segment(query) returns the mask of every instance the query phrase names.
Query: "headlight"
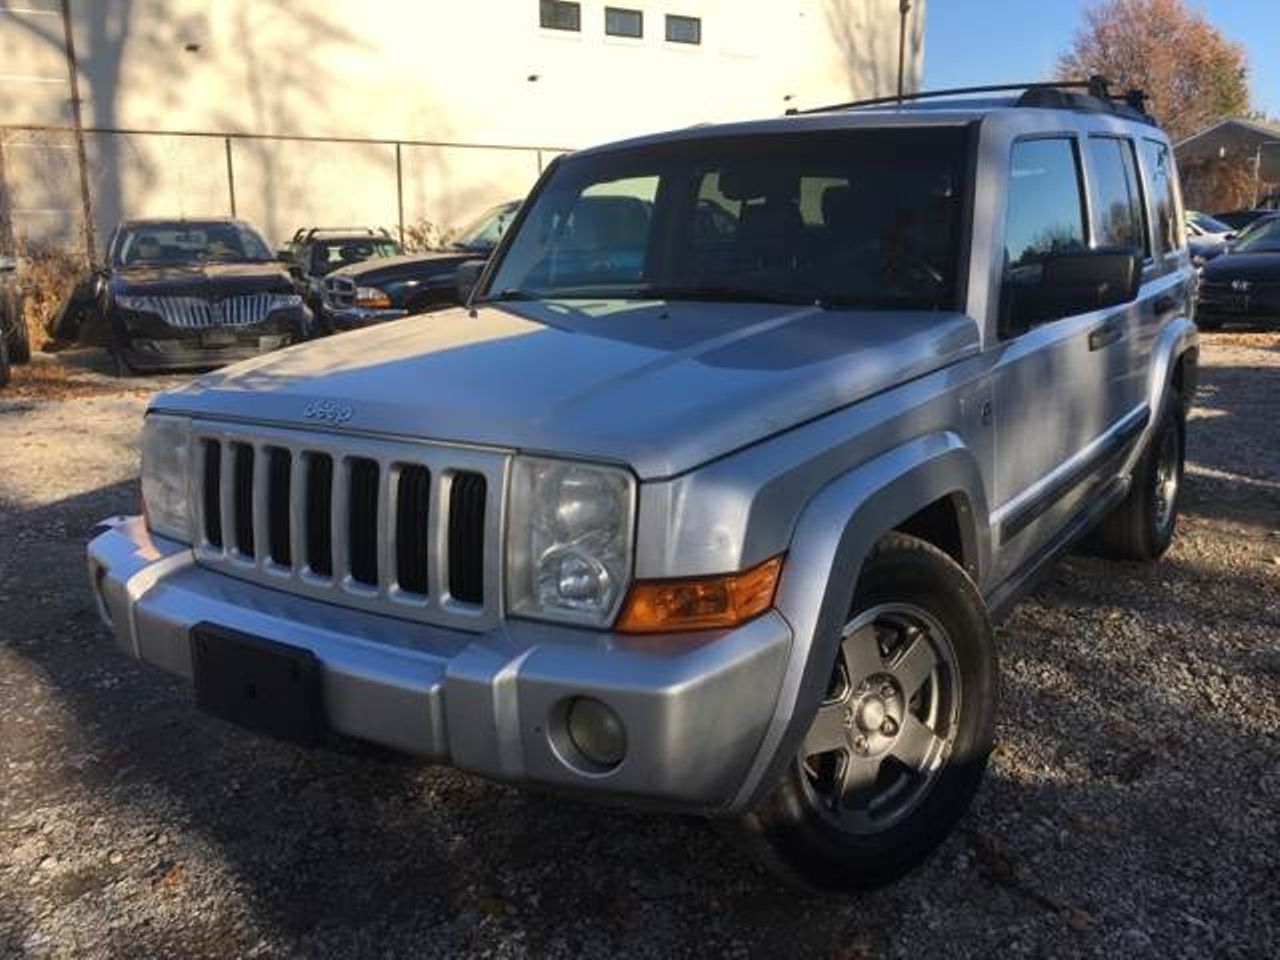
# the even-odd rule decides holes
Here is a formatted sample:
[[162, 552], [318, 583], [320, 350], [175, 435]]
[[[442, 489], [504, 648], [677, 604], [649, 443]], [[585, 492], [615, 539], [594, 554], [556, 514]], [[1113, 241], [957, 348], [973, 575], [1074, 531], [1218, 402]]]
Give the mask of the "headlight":
[[623, 469], [539, 458], [518, 457], [514, 460], [509, 508], [510, 526], [507, 561], [508, 605], [512, 613], [523, 616], [601, 627], [611, 625], [630, 582], [636, 487], [632, 475]]
[[115, 300], [116, 304], [128, 310], [139, 312], [156, 312], [157, 308], [152, 297], [146, 296], [116, 295]]
[[381, 289], [374, 287], [358, 287], [355, 296], [355, 304], [360, 307], [374, 309], [391, 308], [391, 298]]
[[145, 419], [142, 444], [142, 494], [144, 511], [149, 529], [157, 534], [186, 543], [190, 542], [189, 504], [187, 478], [189, 439], [189, 421], [183, 418], [149, 414]]

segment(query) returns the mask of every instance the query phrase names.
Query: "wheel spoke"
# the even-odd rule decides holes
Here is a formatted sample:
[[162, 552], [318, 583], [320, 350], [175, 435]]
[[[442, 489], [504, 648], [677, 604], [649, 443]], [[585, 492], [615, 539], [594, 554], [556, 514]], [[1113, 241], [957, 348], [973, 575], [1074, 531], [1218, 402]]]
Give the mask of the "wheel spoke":
[[900, 731], [889, 751], [894, 758], [914, 770], [922, 770], [941, 741], [934, 732], [911, 713], [907, 713], [903, 719]]
[[866, 810], [871, 800], [875, 795], [875, 787], [883, 757], [867, 757], [850, 751], [846, 756], [841, 772], [840, 787], [840, 804], [846, 810]]
[[909, 699], [913, 696], [930, 676], [938, 662], [937, 656], [926, 634], [917, 629], [908, 639], [906, 649], [900, 654], [891, 670], [901, 686], [905, 696]]
[[844, 748], [848, 745], [847, 732], [844, 722], [845, 706], [842, 702], [824, 704], [819, 707], [812, 724], [804, 740], [803, 755], [809, 757]]
[[851, 686], [856, 686], [861, 681], [884, 670], [883, 661], [880, 655], [878, 633], [874, 624], [869, 623], [845, 635], [842, 641], [842, 649], [848, 673], [848, 679]]

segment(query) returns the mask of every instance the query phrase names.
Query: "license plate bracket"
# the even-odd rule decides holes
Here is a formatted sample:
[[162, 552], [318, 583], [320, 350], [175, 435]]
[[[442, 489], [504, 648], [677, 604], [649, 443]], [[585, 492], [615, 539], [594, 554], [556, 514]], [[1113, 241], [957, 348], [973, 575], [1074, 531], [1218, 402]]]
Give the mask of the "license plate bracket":
[[190, 636], [196, 702], [203, 711], [248, 729], [303, 746], [316, 746], [325, 733], [320, 663], [312, 651], [204, 622], [193, 627]]

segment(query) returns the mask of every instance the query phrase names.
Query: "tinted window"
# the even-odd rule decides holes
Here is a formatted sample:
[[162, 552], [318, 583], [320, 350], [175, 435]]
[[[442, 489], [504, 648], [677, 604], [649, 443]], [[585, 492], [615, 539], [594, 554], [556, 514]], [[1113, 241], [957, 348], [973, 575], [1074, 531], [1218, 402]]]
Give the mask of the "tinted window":
[[543, 28], [570, 31], [577, 31], [581, 30], [580, 19], [580, 4], [576, 2], [565, 2], [565, 0], [540, 0], [540, 24]]
[[693, 17], [674, 15], [667, 15], [665, 20], [666, 26], [666, 39], [671, 42], [697, 44], [701, 44], [701, 19]]
[[1041, 139], [1016, 143], [1012, 152], [1004, 253], [1006, 270], [1014, 270], [1038, 263], [1049, 254], [1085, 247], [1084, 215], [1075, 147], [1070, 139]]
[[1101, 246], [1131, 247], [1149, 254], [1150, 249], [1146, 239], [1136, 163], [1131, 142], [1123, 139], [1095, 137], [1088, 140], [1090, 184], [1096, 243]]
[[757, 137], [701, 137], [566, 158], [541, 190], [496, 271], [490, 290], [494, 296], [515, 291], [532, 296], [788, 302], [868, 309], [954, 309], [967, 156], [964, 128], [930, 129], [794, 133]]
[[1233, 246], [1233, 250], [1237, 252], [1273, 252], [1280, 251], [1280, 218], [1267, 218], [1251, 228], [1246, 233], [1242, 233]]
[[472, 252], [487, 254], [493, 250], [514, 218], [519, 208], [519, 202], [508, 202], [489, 209], [461, 230], [451, 245], [455, 248]]
[[156, 223], [138, 224], [125, 228], [118, 237], [115, 246], [115, 262], [121, 265], [201, 263], [206, 262], [256, 262], [274, 259], [264, 240], [253, 230], [233, 222], [187, 222], [183, 223]]
[[1164, 143], [1143, 139], [1141, 147], [1150, 200], [1154, 210], [1153, 234], [1158, 237], [1161, 252], [1167, 253], [1182, 248], [1181, 230], [1177, 217], [1172, 166], [1168, 147]]
[[401, 252], [398, 245], [394, 241], [374, 238], [342, 239], [327, 240], [313, 244], [311, 272], [317, 274], [325, 274], [339, 267], [371, 259], [395, 256]]
[[616, 36], [639, 38], [643, 36], [643, 16], [642, 11], [610, 7], [606, 7], [605, 14], [605, 26], [606, 34]]

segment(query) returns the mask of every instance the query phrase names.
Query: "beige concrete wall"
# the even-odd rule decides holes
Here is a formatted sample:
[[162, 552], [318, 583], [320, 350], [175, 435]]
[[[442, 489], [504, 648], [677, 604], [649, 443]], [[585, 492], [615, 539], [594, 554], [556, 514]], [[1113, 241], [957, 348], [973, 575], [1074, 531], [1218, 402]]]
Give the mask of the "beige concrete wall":
[[[897, 72], [898, 0], [610, 0], [645, 14], [645, 37], [639, 41], [604, 36], [604, 1], [583, 0], [580, 34], [540, 29], [537, 0], [365, 0], [69, 0], [86, 126], [302, 136], [365, 137], [567, 149], [691, 123], [776, 115], [787, 108], [893, 92]], [[301, 224], [342, 221], [395, 225], [397, 214], [393, 146], [236, 141], [232, 148], [237, 209], [277, 241]], [[227, 212], [230, 194], [223, 141], [102, 135], [90, 137], [90, 166], [99, 230], [125, 215]], [[491, 203], [524, 193], [552, 153], [407, 146], [402, 151], [405, 217], [453, 227]], [[69, 122], [63, 25], [58, 0], [0, 0], [0, 124]], [[663, 17], [668, 12], [701, 17], [703, 41], [698, 47], [666, 43]], [[921, 70], [924, 0], [915, 0], [908, 49], [908, 87], [916, 87]], [[39, 233], [40, 219], [15, 213], [15, 225]], [[66, 207], [76, 208], [78, 181], [65, 185]]]

